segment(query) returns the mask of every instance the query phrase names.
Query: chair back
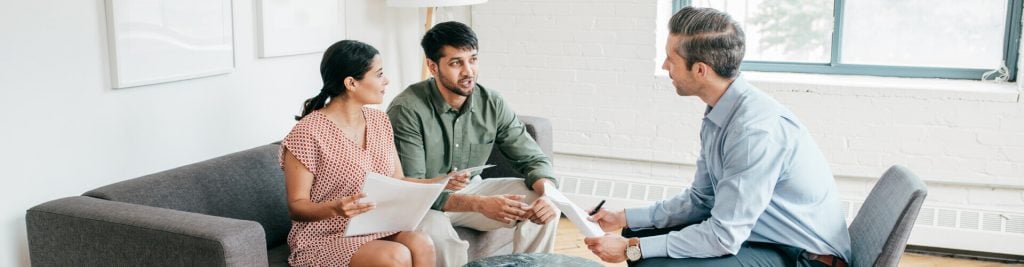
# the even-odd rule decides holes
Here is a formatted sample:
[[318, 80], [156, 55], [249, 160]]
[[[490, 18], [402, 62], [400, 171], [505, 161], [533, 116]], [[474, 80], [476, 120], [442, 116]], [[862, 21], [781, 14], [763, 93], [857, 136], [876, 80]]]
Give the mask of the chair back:
[[927, 189], [924, 183], [914, 174], [904, 166], [896, 165], [886, 171], [872, 189], [849, 228], [853, 255], [851, 261], [851, 266], [897, 266], [901, 257], [920, 209], [927, 194]]

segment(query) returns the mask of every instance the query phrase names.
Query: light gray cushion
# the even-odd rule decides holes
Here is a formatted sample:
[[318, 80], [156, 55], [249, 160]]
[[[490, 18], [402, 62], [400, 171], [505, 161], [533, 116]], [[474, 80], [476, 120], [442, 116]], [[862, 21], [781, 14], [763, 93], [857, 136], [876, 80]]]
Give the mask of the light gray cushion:
[[906, 167], [895, 165], [884, 173], [869, 194], [849, 228], [853, 253], [852, 266], [897, 266], [902, 255], [919, 211], [927, 194], [927, 189], [924, 183]]

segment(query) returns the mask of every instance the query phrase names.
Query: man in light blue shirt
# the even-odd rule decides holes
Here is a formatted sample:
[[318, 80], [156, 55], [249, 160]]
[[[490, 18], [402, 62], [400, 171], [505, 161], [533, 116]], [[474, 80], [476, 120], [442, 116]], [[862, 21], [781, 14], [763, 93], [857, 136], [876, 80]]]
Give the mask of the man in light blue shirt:
[[806, 128], [788, 109], [744, 80], [738, 71], [745, 50], [743, 30], [727, 13], [712, 9], [687, 7], [676, 13], [669, 21], [670, 32], [663, 69], [667, 70], [679, 95], [698, 97], [707, 104], [701, 132], [701, 150], [692, 187], [681, 194], [646, 207], [614, 211], [602, 210], [592, 217], [608, 232], [623, 229], [623, 236], [611, 235], [587, 238], [585, 242], [596, 255], [609, 262], [629, 261], [640, 266], [675, 265], [686, 266], [846, 266], [851, 254], [850, 237], [840, 207], [836, 186], [828, 164]]

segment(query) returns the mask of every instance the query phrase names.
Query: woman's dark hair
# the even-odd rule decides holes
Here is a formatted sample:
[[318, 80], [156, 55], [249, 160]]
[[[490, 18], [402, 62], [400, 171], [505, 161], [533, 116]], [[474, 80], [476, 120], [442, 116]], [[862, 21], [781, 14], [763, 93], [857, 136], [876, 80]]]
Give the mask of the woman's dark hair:
[[436, 25], [426, 32], [421, 42], [421, 45], [427, 58], [436, 63], [442, 58], [441, 52], [444, 45], [448, 45], [458, 49], [462, 49], [466, 50], [473, 49], [478, 49], [478, 41], [476, 35], [470, 27], [462, 23], [454, 21], [448, 21]]
[[308, 114], [325, 106], [329, 98], [332, 99], [344, 95], [346, 91], [344, 80], [348, 77], [352, 77], [357, 80], [362, 80], [364, 76], [370, 69], [373, 58], [379, 54], [378, 50], [367, 44], [353, 40], [342, 40], [331, 45], [324, 53], [321, 63], [320, 70], [323, 83], [323, 87], [317, 95], [305, 101], [302, 112], [300, 116], [295, 116], [295, 120], [300, 120]]

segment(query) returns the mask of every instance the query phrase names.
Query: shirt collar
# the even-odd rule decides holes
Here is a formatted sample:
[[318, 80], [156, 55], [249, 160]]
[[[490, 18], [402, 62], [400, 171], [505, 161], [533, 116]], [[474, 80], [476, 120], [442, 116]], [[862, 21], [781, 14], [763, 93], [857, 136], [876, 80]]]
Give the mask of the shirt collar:
[[714, 107], [708, 106], [704, 117], [716, 125], [720, 127], [724, 125], [727, 119], [731, 117], [735, 110], [736, 105], [738, 105], [740, 98], [752, 87], [740, 74], [730, 85], [720, 98]]
[[461, 110], [456, 110], [446, 102], [440, 93], [439, 89], [436, 85], [435, 78], [428, 78], [428, 84], [430, 88], [431, 100], [434, 110], [440, 113], [453, 112], [458, 114], [462, 114], [473, 110], [475, 103], [474, 99], [477, 98], [481, 90], [478, 84], [474, 84], [474, 91], [466, 100]]

